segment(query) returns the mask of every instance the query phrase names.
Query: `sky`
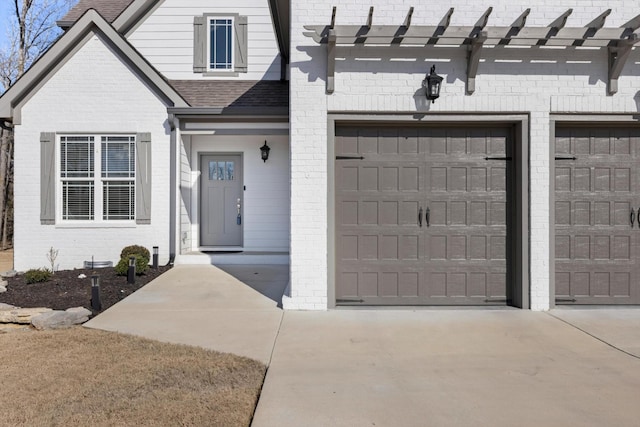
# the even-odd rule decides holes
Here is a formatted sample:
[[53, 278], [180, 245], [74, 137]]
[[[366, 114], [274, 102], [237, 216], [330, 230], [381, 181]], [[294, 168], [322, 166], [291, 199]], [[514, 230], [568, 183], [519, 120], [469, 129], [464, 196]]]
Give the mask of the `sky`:
[[[13, 9], [13, 0], [0, 0], [0, 47], [4, 47], [7, 42], [7, 37], [8, 27], [10, 23], [9, 17], [13, 15], [12, 7]], [[63, 1], [58, 0], [59, 4]]]
[[8, 20], [10, 8], [12, 2], [9, 0], [0, 0], [0, 46], [4, 46], [6, 42], [7, 25], [9, 24]]

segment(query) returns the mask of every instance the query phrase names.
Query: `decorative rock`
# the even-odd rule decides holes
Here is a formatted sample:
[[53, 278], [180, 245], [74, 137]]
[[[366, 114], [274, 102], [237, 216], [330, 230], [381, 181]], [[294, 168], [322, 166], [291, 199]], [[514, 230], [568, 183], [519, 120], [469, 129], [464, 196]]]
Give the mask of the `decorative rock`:
[[85, 279], [87, 276], [85, 274], [81, 274], [77, 277], [80, 279]]
[[14, 308], [12, 309], [4, 309], [0, 310], [0, 323], [9, 323], [28, 324], [32, 322], [32, 318], [48, 312], [53, 311], [49, 308]]
[[65, 311], [53, 311], [41, 314], [32, 318], [31, 324], [38, 330], [57, 329], [62, 329], [86, 322], [91, 312], [83, 307], [78, 307], [74, 308], [71, 308]]
[[16, 276], [17, 275], [17, 271], [15, 270], [8, 270], [10, 271], [0, 272], [0, 276], [4, 278], [11, 278]]
[[7, 291], [6, 287], [0, 285], [0, 293], [3, 293]]
[[0, 311], [3, 310], [12, 310], [18, 308], [18, 307], [11, 305], [3, 303], [0, 303]]
[[8, 282], [5, 280], [0, 280], [0, 286], [6, 287], [8, 286]]

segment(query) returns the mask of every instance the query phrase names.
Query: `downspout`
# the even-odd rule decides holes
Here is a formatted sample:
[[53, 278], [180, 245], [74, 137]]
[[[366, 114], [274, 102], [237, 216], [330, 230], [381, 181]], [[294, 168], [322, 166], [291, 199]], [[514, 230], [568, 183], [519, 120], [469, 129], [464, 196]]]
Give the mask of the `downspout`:
[[177, 176], [177, 162], [179, 158], [177, 154], [177, 130], [179, 127], [179, 121], [173, 113], [169, 113], [168, 118], [168, 123], [170, 127], [170, 212], [170, 222], [169, 233], [170, 237], [169, 248], [170, 256], [168, 264], [172, 265], [175, 260], [178, 247], [177, 242], [179, 238], [178, 234], [177, 219], [177, 202], [178, 204], [177, 196], [178, 192], [176, 187], [180, 184], [176, 182]]

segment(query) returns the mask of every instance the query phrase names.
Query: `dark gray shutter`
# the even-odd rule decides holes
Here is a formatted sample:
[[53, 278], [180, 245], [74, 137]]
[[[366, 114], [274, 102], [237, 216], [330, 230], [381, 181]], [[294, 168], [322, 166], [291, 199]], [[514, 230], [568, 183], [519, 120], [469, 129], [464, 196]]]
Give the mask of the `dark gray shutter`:
[[206, 72], [207, 68], [206, 60], [207, 56], [206, 48], [207, 44], [207, 28], [205, 16], [196, 16], [194, 19], [194, 65], [193, 69], [195, 73], [201, 73]]
[[151, 159], [152, 155], [151, 150], [151, 133], [138, 133], [136, 136], [136, 169], [135, 173], [136, 177], [135, 199], [136, 216], [136, 224], [150, 224], [151, 220], [151, 176], [152, 170]]
[[248, 70], [248, 55], [247, 57], [248, 49], [248, 21], [247, 16], [238, 16], [235, 20], [234, 30], [235, 36], [235, 49], [234, 70], [237, 72], [241, 72], [246, 73]]
[[40, 216], [41, 224], [55, 224], [55, 190], [56, 186], [55, 165], [55, 133], [44, 132], [40, 134], [41, 150], [41, 189], [40, 194], [41, 198], [40, 207]]

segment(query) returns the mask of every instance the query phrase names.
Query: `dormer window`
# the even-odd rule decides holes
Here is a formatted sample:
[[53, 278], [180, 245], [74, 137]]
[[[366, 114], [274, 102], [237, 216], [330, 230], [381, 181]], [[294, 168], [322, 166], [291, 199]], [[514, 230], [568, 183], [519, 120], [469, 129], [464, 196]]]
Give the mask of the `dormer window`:
[[213, 71], [228, 70], [233, 70], [233, 18], [221, 18], [209, 17], [208, 21], [209, 33], [208, 42], [209, 46], [208, 51], [208, 68]]
[[205, 14], [194, 18], [194, 72], [209, 76], [232, 76], [247, 72], [247, 17], [234, 14]]

